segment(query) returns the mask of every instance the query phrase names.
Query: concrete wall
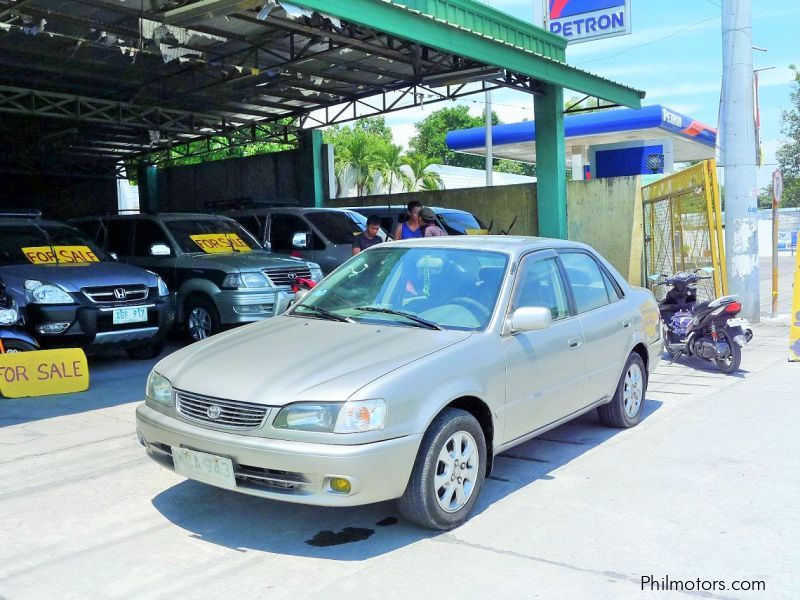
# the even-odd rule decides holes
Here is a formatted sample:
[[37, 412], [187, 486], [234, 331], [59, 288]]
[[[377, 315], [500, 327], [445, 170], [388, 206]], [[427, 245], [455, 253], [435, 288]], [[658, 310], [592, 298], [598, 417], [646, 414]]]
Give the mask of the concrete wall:
[[205, 211], [207, 202], [248, 199], [286, 203], [300, 203], [295, 166], [299, 158], [299, 151], [293, 150], [284, 152], [207, 162], [158, 170], [158, 197], [159, 209], [165, 211]]
[[420, 201], [424, 205], [457, 208], [471, 212], [488, 226], [493, 221], [492, 232], [507, 230], [514, 221], [510, 233], [520, 235], [538, 235], [538, 223], [536, 207], [536, 184], [523, 184], [520, 185], [497, 186], [490, 188], [470, 188], [451, 190], [442, 190], [336, 199], [327, 200], [326, 205], [334, 207], [385, 205], [389, 203], [396, 205], [404, 205], [415, 199]]
[[107, 179], [52, 177], [41, 175], [27, 175], [1, 174], [0, 179], [0, 209], [40, 209], [44, 217], [59, 220], [95, 214], [114, 213], [117, 208], [116, 179]]
[[607, 178], [588, 181], [569, 181], [567, 188], [568, 204], [567, 208], [569, 239], [589, 244], [600, 252], [631, 284], [641, 285], [641, 277], [643, 242], [643, 215], [640, 177]]

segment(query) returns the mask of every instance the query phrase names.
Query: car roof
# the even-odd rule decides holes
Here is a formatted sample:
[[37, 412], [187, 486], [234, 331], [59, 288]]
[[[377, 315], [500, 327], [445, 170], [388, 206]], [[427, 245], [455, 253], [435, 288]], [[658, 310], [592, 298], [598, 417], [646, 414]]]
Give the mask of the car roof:
[[441, 248], [486, 250], [516, 255], [532, 250], [549, 249], [590, 249], [586, 245], [578, 242], [549, 238], [526, 236], [492, 235], [469, 235], [465, 236], [442, 236], [402, 240], [390, 242], [392, 246], [414, 247], [419, 246]]
[[227, 215], [230, 214], [243, 215], [265, 213], [276, 211], [286, 211], [307, 213], [318, 212], [335, 212], [342, 213], [351, 211], [351, 209], [332, 207], [310, 207], [288, 206], [264, 206], [262, 207], [242, 208], [225, 210], [215, 214]]
[[0, 218], [0, 226], [18, 226], [22, 224], [34, 226], [52, 226], [71, 227], [71, 225], [63, 222], [38, 218], [16, 217]]
[[[406, 205], [393, 205], [389, 206], [385, 205], [372, 205], [370, 206], [360, 206], [342, 207], [347, 210], [360, 211], [379, 212], [396, 211], [405, 212], [407, 207]], [[437, 213], [444, 212], [454, 212], [468, 214], [473, 214], [468, 211], [461, 209], [448, 207], [444, 207], [423, 205]]]
[[198, 213], [186, 212], [160, 212], [156, 213], [142, 213], [115, 215], [101, 215], [76, 219], [74, 221], [82, 221], [103, 219], [112, 220], [127, 220], [141, 218], [158, 218], [166, 221], [171, 220], [176, 220], [189, 218], [196, 219], [214, 219], [218, 218], [231, 219], [227, 215], [219, 214]]

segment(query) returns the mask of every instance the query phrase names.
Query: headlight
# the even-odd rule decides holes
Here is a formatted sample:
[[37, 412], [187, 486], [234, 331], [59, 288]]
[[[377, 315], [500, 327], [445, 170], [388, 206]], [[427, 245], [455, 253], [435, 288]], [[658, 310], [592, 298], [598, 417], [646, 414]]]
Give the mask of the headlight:
[[157, 279], [158, 295], [163, 297], [169, 295], [169, 290], [167, 284], [159, 276]]
[[169, 380], [153, 370], [149, 374], [146, 385], [146, 397], [160, 404], [167, 406], [172, 406], [172, 386]]
[[73, 304], [73, 300], [70, 295], [57, 285], [36, 280], [26, 280], [25, 283], [26, 294], [29, 301], [33, 303], [44, 304]]
[[322, 280], [323, 274], [320, 265], [316, 263], [310, 262], [307, 263], [310, 270], [311, 278], [314, 282], [318, 282]]
[[277, 428], [332, 433], [340, 410], [344, 403], [332, 403], [296, 403], [285, 406], [278, 414], [273, 422], [273, 427]]
[[16, 301], [12, 299], [11, 302], [10, 307], [5, 309], [0, 309], [0, 325], [12, 325], [16, 323], [19, 319], [19, 315], [18, 308]]
[[221, 287], [230, 289], [239, 288], [258, 288], [269, 287], [269, 282], [266, 277], [266, 276], [259, 272], [247, 272], [243, 273], [233, 273], [226, 276]]
[[385, 425], [387, 413], [386, 400], [377, 399], [371, 400], [340, 402], [304, 402], [287, 405], [278, 414], [273, 423], [274, 428], [332, 433], [351, 433], [364, 432], [379, 429]]

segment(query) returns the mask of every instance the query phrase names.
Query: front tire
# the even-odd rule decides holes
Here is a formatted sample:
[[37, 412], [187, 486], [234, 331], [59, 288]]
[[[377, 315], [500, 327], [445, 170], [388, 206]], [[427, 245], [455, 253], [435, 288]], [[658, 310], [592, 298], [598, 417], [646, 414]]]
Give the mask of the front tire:
[[195, 296], [189, 298], [186, 302], [186, 306], [184, 316], [184, 322], [188, 336], [193, 341], [199, 341], [207, 338], [219, 332], [221, 328], [219, 316], [215, 306], [211, 301], [199, 296]]
[[440, 530], [452, 529], [466, 521], [478, 497], [484, 481], [487, 461], [486, 441], [479, 423], [471, 414], [459, 409], [445, 408], [433, 421], [424, 435], [407, 488], [398, 502], [399, 511], [406, 519], [423, 527]]
[[647, 384], [647, 375], [643, 360], [638, 353], [632, 352], [627, 361], [613, 398], [611, 402], [598, 407], [598, 415], [603, 424], [610, 427], [625, 428], [633, 427], [641, 421]]

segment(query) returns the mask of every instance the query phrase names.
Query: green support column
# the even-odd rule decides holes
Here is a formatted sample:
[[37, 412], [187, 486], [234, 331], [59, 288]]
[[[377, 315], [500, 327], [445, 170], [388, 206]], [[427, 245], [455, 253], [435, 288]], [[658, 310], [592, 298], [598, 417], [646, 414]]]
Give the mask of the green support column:
[[324, 203], [324, 172], [325, 164], [323, 160], [323, 139], [322, 130], [304, 130], [298, 133], [299, 149], [298, 147], [299, 159], [296, 164], [295, 169], [298, 185], [297, 187], [301, 206], [322, 207]]
[[563, 87], [544, 84], [543, 94], [534, 96], [534, 106], [536, 141], [536, 163], [538, 218], [538, 230], [541, 237], [567, 239], [566, 163], [565, 153], [563, 103]]
[[141, 213], [152, 212], [158, 212], [160, 208], [158, 181], [158, 171], [156, 165], [148, 165], [144, 163], [139, 163], [137, 167], [137, 175], [139, 195], [139, 208]]

